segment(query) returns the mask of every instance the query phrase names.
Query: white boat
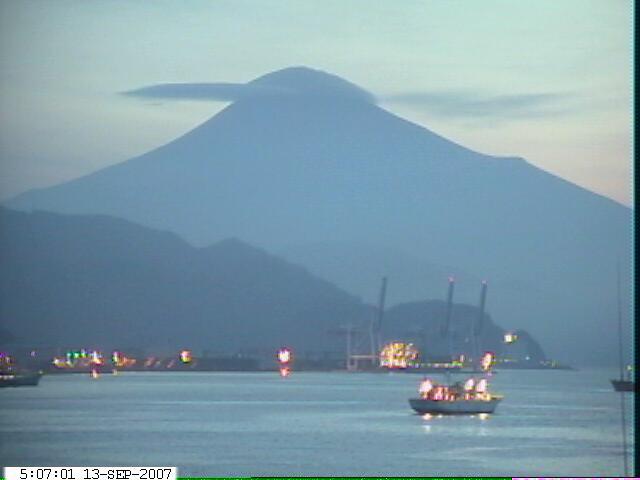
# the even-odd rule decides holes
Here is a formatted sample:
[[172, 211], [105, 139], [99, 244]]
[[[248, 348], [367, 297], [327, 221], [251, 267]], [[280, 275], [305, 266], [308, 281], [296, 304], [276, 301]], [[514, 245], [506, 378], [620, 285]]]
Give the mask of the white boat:
[[492, 414], [503, 397], [488, 392], [488, 382], [486, 378], [477, 379], [471, 376], [464, 384], [458, 383], [450, 386], [434, 384], [430, 379], [426, 379], [421, 383], [419, 391], [420, 397], [408, 399], [412, 409], [420, 414]]
[[492, 395], [489, 400], [456, 400], [450, 401], [432, 400], [420, 398], [415, 398], [409, 399], [410, 406], [419, 414], [479, 414], [483, 413], [488, 414], [494, 413], [497, 406], [503, 397], [496, 395]]

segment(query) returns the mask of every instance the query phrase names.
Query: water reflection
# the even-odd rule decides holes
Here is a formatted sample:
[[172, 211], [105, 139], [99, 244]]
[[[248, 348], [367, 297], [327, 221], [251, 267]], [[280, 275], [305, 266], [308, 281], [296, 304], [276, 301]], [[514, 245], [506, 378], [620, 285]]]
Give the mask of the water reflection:
[[453, 416], [440, 414], [432, 414], [426, 413], [421, 416], [423, 431], [428, 434], [435, 433], [439, 431], [446, 432], [451, 431], [449, 426], [453, 428], [457, 434], [462, 434], [466, 436], [476, 436], [485, 437], [490, 434], [489, 429], [485, 426], [490, 418], [490, 414], [484, 413], [469, 415], [457, 415]]

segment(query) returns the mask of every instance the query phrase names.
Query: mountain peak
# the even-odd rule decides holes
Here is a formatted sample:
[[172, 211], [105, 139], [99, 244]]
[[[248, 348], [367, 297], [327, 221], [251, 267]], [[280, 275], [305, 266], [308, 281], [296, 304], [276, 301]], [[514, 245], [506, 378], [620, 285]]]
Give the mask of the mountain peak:
[[307, 95], [323, 97], [336, 97], [371, 103], [376, 103], [375, 97], [370, 93], [356, 85], [338, 76], [322, 71], [303, 66], [289, 67], [266, 74], [251, 81], [246, 84], [256, 87], [264, 88], [280, 92], [286, 95]]

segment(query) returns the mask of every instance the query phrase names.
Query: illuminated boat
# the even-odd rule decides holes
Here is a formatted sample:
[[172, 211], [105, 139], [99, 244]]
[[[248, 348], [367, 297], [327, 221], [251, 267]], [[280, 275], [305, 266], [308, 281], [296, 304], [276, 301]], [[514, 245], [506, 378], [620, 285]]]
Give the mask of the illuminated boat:
[[408, 399], [411, 406], [418, 414], [444, 414], [448, 415], [461, 414], [493, 414], [498, 404], [502, 400], [502, 396], [492, 396], [490, 400], [486, 401], [472, 400], [442, 401], [427, 400], [422, 398]]
[[488, 392], [488, 383], [485, 377], [479, 380], [471, 377], [464, 384], [458, 383], [451, 386], [434, 384], [430, 379], [426, 379], [421, 383], [419, 391], [420, 397], [408, 399], [412, 409], [420, 414], [488, 414], [493, 413], [503, 397]]
[[6, 372], [0, 373], [0, 387], [34, 386], [37, 386], [43, 374], [39, 372]]

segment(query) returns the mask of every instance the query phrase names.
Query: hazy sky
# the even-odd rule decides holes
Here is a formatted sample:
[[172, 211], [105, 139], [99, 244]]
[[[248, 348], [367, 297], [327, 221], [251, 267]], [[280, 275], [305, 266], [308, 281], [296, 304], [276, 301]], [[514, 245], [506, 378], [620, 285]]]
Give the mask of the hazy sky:
[[127, 159], [169, 141], [207, 119], [226, 104], [220, 102], [152, 100], [123, 96], [118, 93], [164, 82], [245, 82], [270, 71], [302, 64], [338, 75], [372, 92], [383, 107], [479, 152], [522, 157], [531, 163], [589, 189], [629, 205], [631, 201], [631, 94], [632, 2], [619, 0], [443, 1], [302, 0], [122, 1], [4, 1], [0, 2], [0, 199], [31, 189], [51, 185]]

